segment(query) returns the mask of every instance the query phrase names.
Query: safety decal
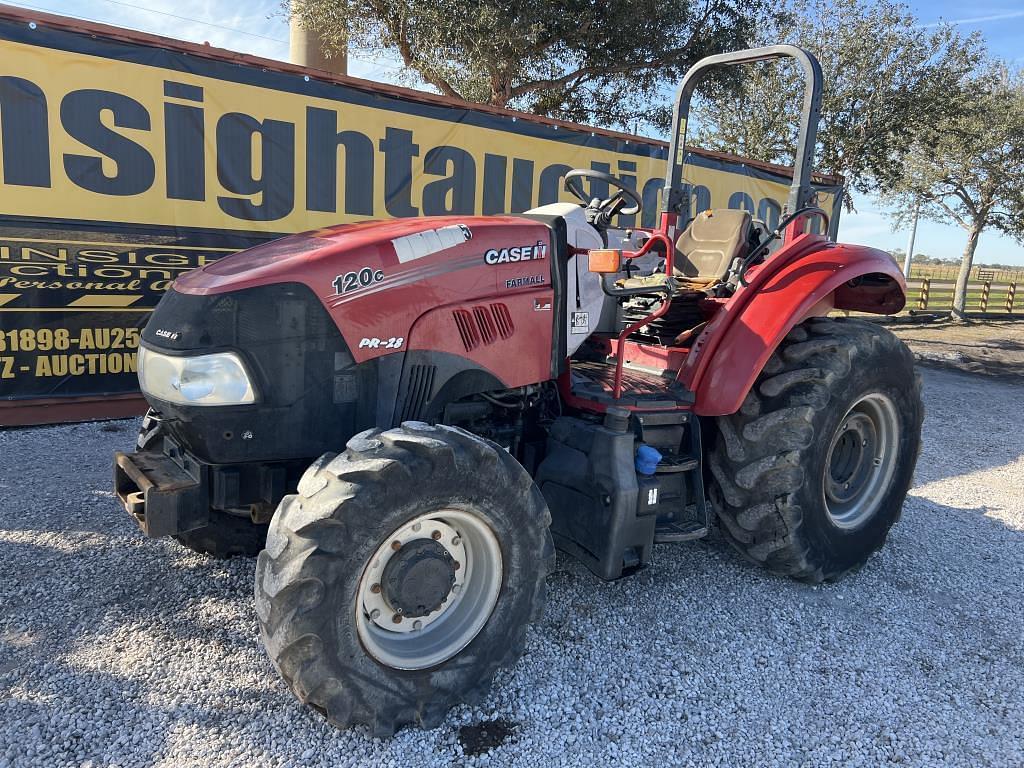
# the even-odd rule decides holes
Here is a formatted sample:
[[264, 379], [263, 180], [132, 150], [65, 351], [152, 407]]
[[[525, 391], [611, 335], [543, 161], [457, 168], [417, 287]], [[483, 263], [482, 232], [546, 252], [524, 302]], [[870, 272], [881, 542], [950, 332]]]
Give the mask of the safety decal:
[[546, 283], [545, 275], [532, 275], [530, 276], [518, 277], [509, 279], [505, 281], [505, 288], [517, 288], [527, 286], [542, 285]]
[[357, 271], [352, 271], [336, 277], [333, 282], [336, 295], [340, 295], [348, 292], [367, 287], [384, 279], [385, 275], [382, 270], [369, 267], [364, 267]]
[[400, 349], [404, 345], [405, 339], [402, 337], [394, 337], [386, 339], [382, 339], [373, 337], [375, 338], [364, 338], [359, 341], [358, 349]]
[[548, 245], [539, 239], [535, 244], [497, 249], [493, 248], [486, 251], [484, 255], [485, 262], [490, 265], [536, 260], [542, 260], [546, 258]]
[[469, 227], [463, 224], [457, 224], [420, 232], [391, 240], [399, 262], [403, 264], [462, 244], [472, 239], [472, 232]]
[[589, 334], [589, 313], [584, 311], [574, 311], [571, 315], [571, 334]]

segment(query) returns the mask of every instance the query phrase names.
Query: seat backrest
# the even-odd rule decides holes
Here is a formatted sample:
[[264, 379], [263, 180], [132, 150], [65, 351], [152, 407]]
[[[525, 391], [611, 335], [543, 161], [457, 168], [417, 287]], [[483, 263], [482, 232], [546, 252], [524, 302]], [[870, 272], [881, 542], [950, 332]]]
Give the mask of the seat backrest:
[[674, 270], [677, 276], [703, 280], [724, 279], [734, 259], [742, 256], [747, 247], [751, 216], [746, 210], [714, 209], [704, 211], [698, 215], [676, 241], [676, 255]]

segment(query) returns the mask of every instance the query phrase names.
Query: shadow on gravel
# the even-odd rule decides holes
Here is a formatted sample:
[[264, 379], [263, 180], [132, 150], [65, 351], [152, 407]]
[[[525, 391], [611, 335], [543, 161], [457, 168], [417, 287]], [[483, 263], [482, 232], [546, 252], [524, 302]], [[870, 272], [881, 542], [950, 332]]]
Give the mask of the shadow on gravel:
[[[118, 674], [54, 660], [47, 663], [47, 677], [5, 681], [0, 675], [0, 697], [9, 699], [0, 708], [5, 717], [27, 724], [21, 756], [30, 764], [33, 749], [37, 765], [79, 765], [90, 760], [94, 766], [168, 764], [163, 762], [173, 746], [182, 747], [180, 735], [236, 731], [239, 722], [252, 722], [256, 717], [265, 721], [261, 729], [254, 731], [239, 730], [234, 735], [254, 765], [275, 762], [292, 751], [282, 748], [280, 756], [261, 737], [295, 713], [287, 712], [290, 701], [277, 702], [258, 686], [226, 686], [198, 700], [186, 690], [164, 705], [154, 700], [162, 685], [150, 680], [137, 680]], [[333, 730], [311, 713], [300, 713], [299, 723], [305, 718], [321, 738], [328, 738]], [[187, 765], [202, 765], [205, 761], [190, 759]], [[69, 690], [78, 693], [72, 701], [68, 698]], [[24, 764], [16, 759], [11, 765]]]

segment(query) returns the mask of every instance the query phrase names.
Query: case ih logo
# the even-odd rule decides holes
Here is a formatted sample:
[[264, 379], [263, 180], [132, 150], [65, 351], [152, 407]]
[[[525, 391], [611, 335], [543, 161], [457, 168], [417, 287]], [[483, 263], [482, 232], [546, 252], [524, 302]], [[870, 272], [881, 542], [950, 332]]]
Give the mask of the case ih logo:
[[484, 255], [485, 262], [490, 265], [545, 259], [548, 247], [543, 241], [538, 240], [534, 245], [511, 247], [512, 248], [491, 249], [487, 250]]

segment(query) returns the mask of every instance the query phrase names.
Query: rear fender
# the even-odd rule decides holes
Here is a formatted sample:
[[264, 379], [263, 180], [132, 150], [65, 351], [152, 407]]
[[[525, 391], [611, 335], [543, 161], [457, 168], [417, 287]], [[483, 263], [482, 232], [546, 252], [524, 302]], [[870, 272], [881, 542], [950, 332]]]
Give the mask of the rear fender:
[[809, 317], [826, 315], [832, 308], [890, 315], [901, 310], [906, 302], [906, 285], [902, 274], [891, 257], [884, 252], [867, 247], [832, 243], [820, 235], [801, 235], [751, 276], [749, 286], [741, 288], [719, 312], [696, 341], [679, 374], [680, 381], [695, 394], [695, 412], [703, 416], [719, 416], [736, 412], [773, 351], [792, 328]]

